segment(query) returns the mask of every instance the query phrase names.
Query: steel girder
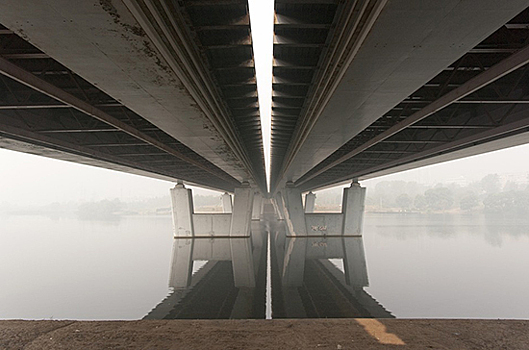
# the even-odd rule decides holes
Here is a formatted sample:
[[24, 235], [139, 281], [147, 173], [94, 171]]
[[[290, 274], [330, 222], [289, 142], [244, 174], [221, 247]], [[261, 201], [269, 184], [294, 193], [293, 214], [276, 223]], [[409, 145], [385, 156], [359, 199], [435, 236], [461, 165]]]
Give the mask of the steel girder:
[[191, 95], [213, 125], [221, 135], [236, 157], [235, 161], [242, 163], [251, 175], [251, 179], [262, 191], [266, 192], [263, 149], [257, 97], [257, 91], [247, 0], [212, 1], [198, 0], [175, 1], [161, 0], [123, 0], [138, 22], [172, 69], [182, 81]]
[[276, 188], [285, 170], [289, 166], [317, 119], [363, 42], [387, 0], [367, 0], [343, 2], [337, 1], [310, 1], [276, 0], [276, 12], [274, 54], [271, 152], [272, 156], [271, 185], [272, 191]]
[[295, 184], [306, 190], [321, 187], [432, 157], [527, 131], [526, 113], [529, 96], [527, 89], [527, 65], [529, 61], [529, 31], [526, 25], [529, 21], [529, 10], [526, 10], [486, 39], [368, 127], [299, 179]]
[[231, 191], [238, 185], [238, 181], [214, 165], [101, 91], [8, 30], [3, 29], [0, 39], [0, 114], [3, 118], [0, 122], [0, 136], [93, 159], [160, 175], [166, 178], [179, 179], [210, 187]]

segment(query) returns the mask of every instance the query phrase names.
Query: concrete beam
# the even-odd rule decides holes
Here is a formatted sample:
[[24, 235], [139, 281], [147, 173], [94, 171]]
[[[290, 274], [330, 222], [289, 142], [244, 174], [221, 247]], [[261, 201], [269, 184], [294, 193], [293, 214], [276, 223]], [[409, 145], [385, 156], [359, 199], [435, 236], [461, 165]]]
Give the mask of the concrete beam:
[[178, 158], [233, 184], [238, 184], [238, 181], [225, 174], [211, 169], [200, 162], [185, 155], [174, 148], [167, 145], [154, 138], [95, 107], [87, 102], [80, 99], [53, 85], [10, 62], [0, 56], [0, 73], [14, 80], [48, 96], [106, 124], [160, 150]]
[[311, 214], [306, 214], [305, 219], [307, 228], [307, 232], [308, 236], [322, 236], [341, 237], [344, 233], [343, 220], [343, 216], [344, 217], [342, 213], [313, 213]]
[[452, 0], [441, 1], [429, 0], [393, 0], [388, 2], [338, 85], [329, 101], [298, 151], [290, 156], [291, 160], [278, 181], [276, 190], [280, 188], [288, 181], [295, 181], [388, 111], [527, 7], [526, 0], [510, 0], [503, 2], [500, 8], [496, 0], [470, 0], [466, 1]]
[[251, 179], [251, 175], [242, 163], [232, 161], [238, 158], [224, 139], [220, 132], [209, 119], [161, 53], [157, 50], [156, 46], [121, 0], [106, 1], [90, 0], [75, 2], [64, 0], [43, 1], [35, 0], [20, 1], [16, 0], [5, 0], [0, 5], [0, 23], [111, 96], [138, 114], [216, 165], [239, 181]]
[[[529, 47], [527, 47], [512, 55], [451, 91], [387, 130], [345, 154], [341, 157], [314, 173], [295, 184], [300, 185], [357, 155], [371, 147], [387, 139], [408, 127], [414, 127], [413, 125], [448, 106], [477, 91], [519, 68], [529, 63]], [[454, 128], [464, 128], [464, 126], [457, 126]]]
[[230, 238], [230, 232], [232, 219], [232, 215], [229, 213], [226, 214], [222, 213], [216, 213], [214, 214], [193, 214], [193, 221], [194, 237], [200, 238]]

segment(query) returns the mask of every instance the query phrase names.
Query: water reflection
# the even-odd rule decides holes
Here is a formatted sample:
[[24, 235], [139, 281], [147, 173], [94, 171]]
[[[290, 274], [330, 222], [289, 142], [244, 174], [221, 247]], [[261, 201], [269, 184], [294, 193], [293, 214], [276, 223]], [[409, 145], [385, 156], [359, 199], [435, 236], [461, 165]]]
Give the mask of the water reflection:
[[[274, 318], [331, 317], [394, 317], [363, 289], [368, 286], [368, 276], [362, 236], [338, 236], [315, 234], [305, 237], [287, 237], [284, 222], [269, 216], [260, 221], [253, 221], [251, 236], [232, 238], [218, 234], [214, 236], [202, 235], [194, 238], [178, 237], [174, 239], [169, 282], [171, 293], [147, 315], [145, 319], [203, 318], [265, 318], [267, 307]], [[271, 281], [271, 289], [266, 287], [267, 253], [270, 253]], [[265, 302], [267, 293], [271, 295], [271, 302]], [[270, 236], [270, 252], [266, 248]], [[201, 264], [200, 268], [196, 268], [197, 263]]]
[[[144, 319], [202, 318], [212, 319], [219, 318], [265, 318], [266, 270], [266, 246], [267, 232], [262, 222], [256, 221], [252, 223], [252, 233], [250, 237], [241, 237], [231, 238], [221, 234], [210, 236], [200, 235], [194, 238], [175, 237], [173, 244], [169, 285], [172, 291], [169, 296], [157, 305]], [[193, 271], [197, 263], [202, 264], [200, 268]], [[221, 220], [222, 214], [215, 218]]]
[[[143, 317], [167, 296], [173, 243], [171, 216], [124, 216], [117, 227], [100, 221], [82, 221], [73, 216], [56, 221], [40, 215], [9, 215], [0, 218], [0, 319], [137, 319]], [[366, 214], [363, 239], [365, 246], [370, 286], [356, 291], [355, 298], [373, 299], [360, 292], [366, 291], [397, 317], [504, 318], [527, 318], [529, 314], [527, 267], [529, 263], [529, 220], [511, 216], [474, 215]], [[338, 295], [345, 282], [345, 268], [343, 258], [335, 260], [305, 258], [302, 277], [308, 290], [316, 291], [333, 284], [318, 282], [327, 279], [327, 270], [344, 277], [337, 292], [322, 292], [319, 300], [299, 287], [282, 290], [277, 265], [271, 278], [273, 301], [265, 304], [266, 289], [263, 274], [256, 278], [256, 286], [261, 283], [258, 306], [272, 305], [274, 318], [281, 317], [283, 295], [293, 291], [303, 307], [311, 297], [320, 302], [342, 300], [324, 297]], [[228, 239], [215, 237], [214, 244], [203, 238], [192, 247], [197, 259], [192, 262], [198, 281], [201, 274], [206, 275], [215, 260], [208, 261], [206, 266], [199, 253], [203, 248], [213, 256], [221, 253], [215, 247], [225, 245], [223, 251], [231, 257], [231, 247]], [[270, 241], [276, 243], [276, 236], [282, 240], [282, 245], [271, 244], [272, 264], [284, 264], [285, 256], [279, 254], [290, 237], [276, 235], [283, 229], [279, 222], [263, 222], [259, 222], [272, 237]], [[341, 240], [328, 236], [319, 238], [305, 238], [307, 256], [314, 249], [329, 250]], [[233, 281], [231, 260], [219, 260], [215, 265], [230, 272], [216, 276]], [[188, 293], [191, 289], [171, 289], [174, 298], [166, 303], [169, 312], [182, 297], [176, 294]], [[197, 299], [197, 305], [227, 300], [226, 305], [233, 305], [229, 298], [217, 298], [213, 294]], [[227, 308], [214, 317], [231, 317], [232, 310]], [[450, 225], [444, 231], [447, 235], [435, 234], [443, 222]], [[312, 309], [303, 310], [309, 317], [318, 317]], [[211, 229], [204, 226], [200, 233], [206, 236]], [[239, 291], [235, 286], [222, 292], [226, 297], [230, 290]], [[318, 269], [321, 264], [333, 265], [326, 270]], [[220, 287], [211, 287], [212, 293], [221, 292]], [[187, 317], [198, 317], [191, 308]], [[250, 246], [255, 247], [258, 241], [252, 237]], [[261, 308], [259, 318], [266, 313]], [[302, 238], [298, 236], [293, 248]], [[206, 295], [207, 287], [201, 294]]]
[[431, 238], [452, 239], [465, 235], [480, 236], [493, 247], [501, 247], [506, 239], [529, 237], [529, 217], [515, 214], [507, 215], [500, 213], [474, 214], [434, 214], [395, 214], [391, 215], [383, 214], [368, 214], [375, 224], [366, 226], [366, 232], [375, 233], [382, 236], [390, 236], [402, 240], [415, 240], [420, 237], [427, 236]]
[[313, 233], [305, 237], [287, 236], [283, 221], [273, 221], [272, 239], [272, 305], [274, 318], [335, 317], [339, 318], [350, 317], [375, 317], [379, 318], [394, 317], [363, 289], [369, 285], [363, 238], [359, 236], [338, 236]]

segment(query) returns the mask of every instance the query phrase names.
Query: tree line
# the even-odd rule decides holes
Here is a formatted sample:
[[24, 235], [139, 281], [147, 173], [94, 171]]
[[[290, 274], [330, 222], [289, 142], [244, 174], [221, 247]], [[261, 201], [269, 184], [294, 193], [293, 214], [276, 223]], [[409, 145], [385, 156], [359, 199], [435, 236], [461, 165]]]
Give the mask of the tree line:
[[373, 211], [432, 212], [447, 211], [467, 211], [482, 210], [490, 212], [517, 213], [529, 213], [529, 187], [528, 183], [520, 184], [509, 180], [503, 185], [498, 174], [489, 174], [480, 180], [464, 186], [455, 183], [447, 184], [438, 184], [434, 186], [428, 186], [416, 182], [396, 181], [384, 181], [379, 183], [373, 188], [369, 188], [366, 200], [366, 206], [368, 210]]

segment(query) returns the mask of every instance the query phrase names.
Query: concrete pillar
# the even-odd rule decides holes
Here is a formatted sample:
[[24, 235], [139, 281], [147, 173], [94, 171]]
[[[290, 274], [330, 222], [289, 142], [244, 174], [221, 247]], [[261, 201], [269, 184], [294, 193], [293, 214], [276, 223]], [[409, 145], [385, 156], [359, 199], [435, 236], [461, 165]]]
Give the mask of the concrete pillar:
[[[282, 279], [283, 286], [288, 287], [300, 287], [303, 282], [304, 267], [306, 256], [307, 234], [306, 225], [301, 193], [299, 189], [292, 187], [287, 187], [282, 191], [281, 196], [284, 210], [284, 214], [287, 236], [285, 246]], [[302, 238], [297, 238], [299, 236]]]
[[363, 223], [366, 188], [360, 187], [359, 182], [353, 182], [350, 188], [344, 188], [342, 207], [342, 212], [344, 216], [343, 235], [362, 235], [363, 229]]
[[231, 196], [229, 193], [225, 192], [222, 196], [222, 203], [223, 213], [232, 213], [232, 201]]
[[304, 211], [300, 189], [294, 187], [290, 188], [286, 187], [281, 193], [282, 202], [280, 206], [283, 207], [283, 213], [287, 230], [287, 236], [306, 236], [307, 234]]
[[279, 220], [284, 220], [284, 211], [283, 200], [281, 194], [282, 193], [277, 193], [272, 200], [272, 204], [277, 215]]
[[171, 191], [172, 211], [174, 234], [175, 237], [194, 237], [193, 220], [193, 198], [191, 189], [186, 189], [182, 182], [178, 182], [176, 186]]
[[355, 180], [349, 188], [344, 188], [342, 210], [344, 218], [343, 231], [343, 236], [357, 236], [355, 237], [343, 237], [344, 243], [344, 266], [346, 283], [356, 289], [360, 289], [368, 285], [367, 267], [366, 265], [365, 254], [362, 236], [363, 230], [363, 223], [366, 189], [360, 186]]
[[232, 262], [235, 286], [238, 287], [255, 287], [255, 278], [252, 246], [250, 237], [251, 233], [251, 224], [253, 204], [254, 190], [248, 186], [235, 189], [233, 210], [230, 234], [230, 241], [232, 257]]
[[314, 213], [315, 202], [316, 196], [313, 192], [310, 192], [306, 194], [305, 199], [305, 213]]
[[252, 220], [260, 220], [262, 211], [262, 205], [263, 199], [262, 195], [258, 192], [257, 191], [254, 195], [253, 204], [252, 216]]
[[169, 286], [176, 289], [188, 287], [191, 281], [193, 262], [192, 258], [193, 250], [193, 239], [194, 235], [193, 220], [193, 206], [192, 193], [191, 189], [186, 189], [182, 182], [178, 182], [176, 186], [171, 191], [173, 225], [174, 233], [173, 253]]

